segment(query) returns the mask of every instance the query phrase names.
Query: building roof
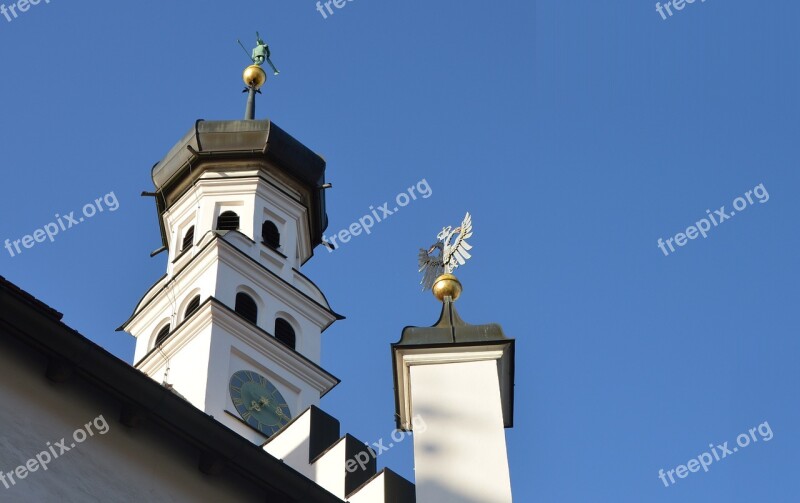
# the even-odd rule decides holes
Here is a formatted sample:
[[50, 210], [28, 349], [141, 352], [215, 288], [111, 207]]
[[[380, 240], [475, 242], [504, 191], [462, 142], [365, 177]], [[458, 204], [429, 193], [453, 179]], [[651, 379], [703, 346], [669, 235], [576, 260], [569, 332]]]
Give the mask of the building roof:
[[122, 411], [145, 411], [147, 421], [178, 436], [198, 449], [198, 465], [205, 475], [225, 477], [224, 472], [218, 473], [213, 467], [224, 465], [263, 488], [266, 500], [332, 503], [341, 503], [341, 500], [298, 472], [201, 411], [179, 396], [108, 352], [62, 322], [60, 313], [0, 276], [0, 337], [13, 337], [33, 351], [41, 354], [54, 364], [47, 370], [51, 379], [70, 376], [83, 379], [100, 394], [107, 394], [117, 400]]
[[[232, 163], [244, 161], [268, 163], [275, 166], [305, 194], [305, 202], [309, 210], [309, 225], [313, 248], [322, 242], [322, 235], [328, 224], [325, 206], [325, 160], [269, 120], [199, 121], [152, 169], [152, 177], [156, 190], [156, 200], [159, 216], [189, 187], [183, 182], [197, 176], [213, 161], [214, 165], [224, 162]], [[159, 218], [164, 246], [168, 245], [163, 219]]]

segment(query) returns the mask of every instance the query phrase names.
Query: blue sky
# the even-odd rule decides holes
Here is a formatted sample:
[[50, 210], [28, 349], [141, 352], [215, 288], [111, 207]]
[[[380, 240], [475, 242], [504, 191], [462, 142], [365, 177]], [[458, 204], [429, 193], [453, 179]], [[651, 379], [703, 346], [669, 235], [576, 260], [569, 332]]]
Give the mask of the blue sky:
[[[797, 223], [798, 45], [796, 1], [696, 0], [664, 21], [650, 1], [388, 2], [351, 1], [324, 20], [312, 1], [76, 2], [55, 0], [35, 6], [10, 23], [0, 16], [0, 120], [2, 240], [18, 238], [114, 190], [120, 205], [14, 257], [0, 249], [0, 273], [61, 311], [66, 322], [126, 361], [132, 360], [133, 338], [114, 331], [129, 315], [141, 295], [165, 270], [165, 256], [147, 257], [160, 243], [154, 203], [138, 194], [152, 188], [149, 169], [199, 119], [238, 119], [245, 108], [240, 73], [247, 60], [236, 43], [261, 30], [282, 73], [267, 83], [256, 115], [269, 118], [328, 160], [330, 231], [339, 230], [424, 178], [434, 195], [417, 201], [331, 254], [321, 247], [302, 270], [322, 288], [336, 310], [348, 317], [324, 333], [323, 365], [343, 382], [321, 402], [348, 432], [367, 442], [388, 438], [394, 425], [390, 348], [405, 325], [431, 325], [439, 314], [435, 299], [417, 289], [416, 251], [470, 210], [475, 225], [473, 260], [458, 273], [466, 288], [457, 308], [472, 323], [498, 322], [517, 343], [515, 428], [506, 431], [515, 501], [604, 502], [796, 501], [793, 481], [800, 444]], [[766, 421], [774, 434], [664, 488], [657, 471], [674, 468]], [[665, 257], [657, 246], [706, 216], [762, 183], [769, 195]], [[379, 463], [413, 479], [412, 444], [407, 441], [381, 456]]]

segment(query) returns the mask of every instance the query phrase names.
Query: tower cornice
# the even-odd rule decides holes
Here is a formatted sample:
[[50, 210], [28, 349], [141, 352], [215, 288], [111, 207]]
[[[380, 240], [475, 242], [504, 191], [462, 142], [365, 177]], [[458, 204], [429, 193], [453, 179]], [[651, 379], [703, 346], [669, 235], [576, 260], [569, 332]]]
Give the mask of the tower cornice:
[[[278, 294], [290, 293], [284, 300], [291, 299], [291, 303], [297, 307], [299, 311], [305, 314], [316, 313], [316, 319], [320, 322], [321, 330], [325, 331], [334, 321], [344, 319], [344, 317], [333, 311], [329, 305], [324, 305], [261, 264], [232, 244], [222, 235], [217, 232], [210, 232], [200, 240], [206, 241], [189, 261], [171, 276], [164, 276], [150, 288], [140, 301], [130, 318], [119, 327], [116, 331], [128, 331], [140, 316], [146, 311], [148, 306], [162, 299], [167, 295], [167, 291], [171, 283], [179, 281], [185, 274], [189, 274], [204, 261], [209, 265], [212, 254], [223, 247], [239, 259], [234, 261], [240, 268], [249, 269], [252, 274], [248, 275], [252, 280], [260, 283], [267, 280], [274, 285], [281, 285], [281, 288], [272, 288]], [[248, 237], [236, 231], [227, 231], [251, 242]], [[306, 277], [301, 275], [305, 282], [316, 287], [314, 283]], [[228, 256], [219, 255], [220, 260], [225, 260]], [[324, 295], [320, 290], [319, 295], [324, 299]], [[295, 274], [301, 274], [295, 270]]]
[[159, 348], [154, 348], [134, 366], [146, 374], [150, 374], [172, 357], [204, 328], [212, 325], [221, 327], [264, 355], [269, 355], [270, 359], [317, 390], [321, 397], [338, 384], [340, 380], [306, 357], [278, 341], [274, 336], [261, 328], [246, 321], [237, 313], [214, 297], [209, 297], [195, 313], [176, 328]]
[[514, 363], [515, 343], [513, 339], [480, 342], [439, 344], [405, 345], [392, 344], [396, 407], [396, 421], [398, 430], [411, 431], [413, 426], [411, 372], [411, 367], [423, 365], [453, 364], [483, 361], [496, 361], [500, 388], [503, 422], [506, 428], [513, 428], [514, 378]]

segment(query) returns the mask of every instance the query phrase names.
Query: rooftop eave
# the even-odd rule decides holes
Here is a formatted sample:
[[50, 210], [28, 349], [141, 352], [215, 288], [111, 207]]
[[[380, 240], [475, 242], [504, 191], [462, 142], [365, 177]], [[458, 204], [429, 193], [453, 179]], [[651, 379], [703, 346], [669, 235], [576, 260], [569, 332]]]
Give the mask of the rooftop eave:
[[208, 121], [198, 120], [193, 127], [152, 169], [152, 177], [156, 190], [156, 202], [163, 245], [168, 246], [167, 234], [162, 217], [169, 205], [168, 201], [170, 193], [188, 176], [195, 175], [194, 170], [202, 171], [209, 165], [209, 161], [242, 160], [268, 162], [278, 167], [281, 172], [300, 185], [310, 196], [309, 221], [311, 232], [312, 248], [322, 243], [322, 235], [328, 224], [325, 208], [325, 191], [321, 188], [325, 183], [325, 160], [269, 120]]
[[466, 343], [426, 344], [415, 346], [392, 344], [392, 354], [395, 389], [396, 426], [400, 431], [413, 431], [413, 415], [410, 379], [410, 368], [417, 365], [450, 364], [479, 361], [496, 361], [497, 365], [503, 420], [505, 429], [513, 427], [514, 404], [515, 340], [509, 339], [503, 341], [497, 341]]

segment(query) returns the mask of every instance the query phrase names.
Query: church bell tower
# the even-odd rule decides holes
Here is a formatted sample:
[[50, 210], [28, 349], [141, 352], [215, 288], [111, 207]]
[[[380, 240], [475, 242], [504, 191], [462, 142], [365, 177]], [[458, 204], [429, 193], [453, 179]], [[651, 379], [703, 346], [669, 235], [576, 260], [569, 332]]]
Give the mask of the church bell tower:
[[339, 319], [318, 287], [299, 270], [312, 256], [327, 226], [325, 160], [269, 120], [255, 120], [255, 95], [267, 79], [259, 64], [269, 60], [269, 50], [259, 37], [260, 56], [243, 74], [249, 97], [245, 120], [198, 121], [152, 170], [155, 191], [144, 194], [154, 196], [167, 263], [166, 274], [150, 288], [137, 305], [130, 319], [119, 328], [136, 337], [135, 367], [253, 442], [260, 444], [332, 389], [340, 381], [320, 366], [322, 332]]

